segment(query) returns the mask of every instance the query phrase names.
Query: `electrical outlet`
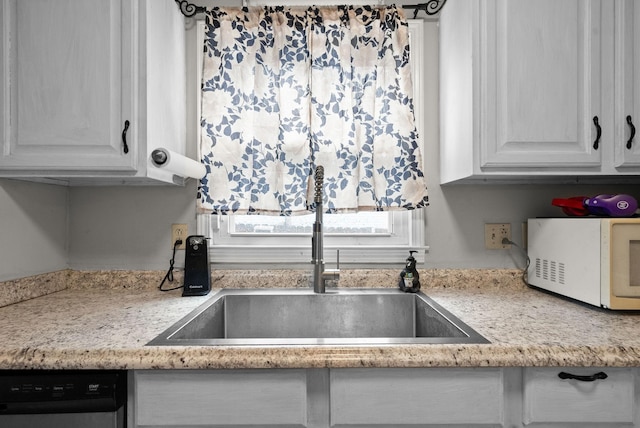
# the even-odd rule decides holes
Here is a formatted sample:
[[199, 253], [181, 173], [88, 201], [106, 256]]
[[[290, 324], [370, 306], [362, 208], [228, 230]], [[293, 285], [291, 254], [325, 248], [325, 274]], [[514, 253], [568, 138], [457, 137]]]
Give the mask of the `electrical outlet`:
[[183, 251], [186, 247], [186, 239], [188, 235], [188, 224], [172, 224], [171, 231], [171, 249], [173, 249], [175, 241], [179, 239], [183, 242], [175, 248]]
[[510, 249], [511, 245], [502, 243], [503, 238], [511, 239], [511, 224], [507, 223], [501, 223], [497, 224], [485, 224], [485, 249]]

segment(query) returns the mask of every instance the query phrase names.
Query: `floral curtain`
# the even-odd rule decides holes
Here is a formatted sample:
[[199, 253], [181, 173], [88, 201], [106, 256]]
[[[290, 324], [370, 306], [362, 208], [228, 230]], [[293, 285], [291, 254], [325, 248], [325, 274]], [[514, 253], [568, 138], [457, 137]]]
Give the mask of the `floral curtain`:
[[221, 214], [257, 214], [288, 215], [313, 212], [313, 173], [316, 165], [324, 166], [324, 206], [327, 213], [420, 208], [429, 205], [413, 111], [409, 56], [408, 25], [401, 10], [393, 6], [340, 6], [336, 7], [290, 7], [216, 8], [207, 12], [202, 86], [201, 153], [207, 172], [201, 183], [198, 201], [199, 211]]

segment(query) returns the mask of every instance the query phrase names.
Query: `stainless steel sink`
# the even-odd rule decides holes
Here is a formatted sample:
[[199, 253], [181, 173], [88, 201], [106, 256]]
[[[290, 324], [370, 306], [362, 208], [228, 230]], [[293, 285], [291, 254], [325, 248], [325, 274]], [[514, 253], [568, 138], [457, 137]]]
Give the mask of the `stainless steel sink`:
[[200, 346], [229, 345], [337, 345], [455, 343], [489, 343], [486, 339], [422, 293], [410, 294], [392, 289], [345, 289], [329, 290], [323, 294], [315, 294], [311, 289], [271, 289], [237, 290], [226, 289], [219, 292], [206, 302], [153, 340], [148, 345], [171, 345]]

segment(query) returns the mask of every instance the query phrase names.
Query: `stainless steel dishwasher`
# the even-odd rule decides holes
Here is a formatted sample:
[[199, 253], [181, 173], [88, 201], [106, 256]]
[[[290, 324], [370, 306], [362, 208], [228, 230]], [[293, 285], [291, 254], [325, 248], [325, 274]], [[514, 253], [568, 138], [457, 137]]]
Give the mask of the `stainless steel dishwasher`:
[[126, 371], [79, 370], [71, 371], [67, 370], [2, 370], [0, 374], [0, 428], [126, 428], [127, 379]]

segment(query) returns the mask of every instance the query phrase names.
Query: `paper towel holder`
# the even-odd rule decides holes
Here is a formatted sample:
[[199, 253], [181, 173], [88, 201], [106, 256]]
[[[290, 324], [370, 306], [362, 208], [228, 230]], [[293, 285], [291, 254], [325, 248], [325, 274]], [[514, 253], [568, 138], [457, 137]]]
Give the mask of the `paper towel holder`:
[[165, 165], [169, 158], [167, 153], [162, 149], [156, 149], [152, 151], [151, 156], [152, 162], [157, 166], [161, 166]]
[[183, 184], [188, 178], [202, 179], [206, 174], [206, 169], [203, 164], [180, 154], [165, 148], [160, 147], [153, 150], [150, 155], [150, 162], [156, 167], [164, 170], [173, 174], [173, 181], [177, 184]]

